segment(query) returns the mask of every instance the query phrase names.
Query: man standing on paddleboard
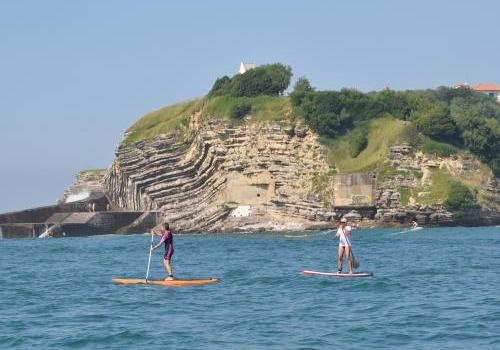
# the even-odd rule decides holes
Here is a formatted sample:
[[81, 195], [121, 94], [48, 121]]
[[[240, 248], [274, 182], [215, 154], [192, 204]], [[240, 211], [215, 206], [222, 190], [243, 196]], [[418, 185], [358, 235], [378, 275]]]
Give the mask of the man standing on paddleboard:
[[345, 251], [345, 253], [349, 270], [349, 274], [352, 274], [352, 264], [350, 251], [351, 245], [350, 239], [352, 230], [351, 226], [347, 226], [347, 221], [344, 217], [340, 221], [340, 225], [335, 236], [337, 238], [339, 238], [338, 259], [338, 274], [342, 273], [343, 257]]
[[163, 244], [165, 245], [164, 264], [165, 268], [167, 272], [168, 276], [165, 280], [174, 280], [172, 267], [171, 266], [171, 259], [174, 252], [173, 239], [173, 235], [169, 228], [169, 224], [165, 222], [163, 233], [160, 242], [156, 245], [150, 248], [152, 252], [153, 251], [158, 248]]

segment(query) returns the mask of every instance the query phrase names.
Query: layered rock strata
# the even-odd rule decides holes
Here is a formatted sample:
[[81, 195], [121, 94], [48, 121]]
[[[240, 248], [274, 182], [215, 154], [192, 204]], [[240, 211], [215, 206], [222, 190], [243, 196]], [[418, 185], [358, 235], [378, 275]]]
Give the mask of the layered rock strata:
[[210, 121], [197, 127], [197, 132], [188, 139], [180, 142], [174, 135], [163, 135], [150, 142], [141, 142], [130, 145], [121, 144], [116, 151], [116, 158], [105, 177], [104, 184], [111, 201], [118, 206], [134, 210], [158, 210], [164, 213], [165, 220], [173, 223], [179, 231], [210, 231], [276, 229], [300, 229], [329, 226], [335, 215], [331, 205], [334, 199], [334, 185], [330, 178], [325, 149], [318, 142], [315, 135], [307, 129], [296, 130], [276, 124], [247, 123], [232, 127], [220, 122]]

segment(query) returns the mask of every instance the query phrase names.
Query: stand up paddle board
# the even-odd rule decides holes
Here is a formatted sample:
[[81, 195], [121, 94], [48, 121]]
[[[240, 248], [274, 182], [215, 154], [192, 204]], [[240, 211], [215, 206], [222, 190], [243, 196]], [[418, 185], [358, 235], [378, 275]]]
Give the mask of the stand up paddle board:
[[156, 280], [134, 279], [128, 279], [112, 278], [112, 282], [119, 284], [123, 284], [132, 285], [137, 284], [152, 285], [167, 286], [176, 287], [191, 286], [204, 285], [218, 282], [218, 279], [207, 279], [185, 280]]
[[302, 235], [292, 235], [288, 234], [283, 236], [286, 238], [304, 238], [308, 236], [306, 234]]
[[345, 273], [332, 273], [326, 272], [310, 271], [306, 270], [299, 273], [302, 275], [314, 275], [331, 277], [346, 278], [370, 277], [374, 275], [371, 273], [355, 273], [351, 274]]

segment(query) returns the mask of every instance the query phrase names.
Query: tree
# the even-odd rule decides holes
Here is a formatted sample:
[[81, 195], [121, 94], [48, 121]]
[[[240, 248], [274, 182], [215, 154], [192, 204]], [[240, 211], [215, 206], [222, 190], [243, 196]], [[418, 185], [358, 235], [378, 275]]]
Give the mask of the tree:
[[454, 119], [450, 115], [448, 108], [440, 105], [434, 105], [419, 114], [415, 122], [419, 131], [428, 136], [437, 140], [452, 140], [452, 138], [456, 136], [456, 127]]
[[231, 95], [237, 97], [253, 97], [263, 95], [277, 96], [283, 93], [289, 85], [292, 74], [291, 68], [282, 64], [276, 63], [277, 64], [264, 65], [250, 70], [242, 74], [233, 77], [231, 83]]
[[377, 94], [378, 101], [382, 103], [384, 107], [385, 112], [390, 114], [396, 118], [405, 120], [409, 118], [411, 111], [404, 93], [392, 90], [387, 88]]
[[223, 76], [223, 77], [216, 79], [215, 84], [214, 82], [213, 86], [208, 95], [209, 97], [226, 95], [230, 93], [231, 85], [231, 79], [227, 76]]
[[305, 97], [306, 93], [310, 92], [314, 90], [310, 84], [309, 80], [305, 77], [303, 76], [298, 79], [294, 86], [293, 92], [290, 95], [291, 101], [293, 106], [300, 106], [304, 97]]
[[342, 105], [339, 92], [331, 91], [320, 91], [318, 92], [310, 92], [305, 95], [302, 102], [301, 107], [306, 121], [312, 129], [322, 135], [333, 137], [337, 135], [342, 124], [341, 119]]
[[478, 206], [474, 196], [468, 187], [459, 182], [453, 182], [449, 188], [448, 197], [444, 203], [445, 208], [450, 211], [464, 211], [470, 209], [477, 208]]

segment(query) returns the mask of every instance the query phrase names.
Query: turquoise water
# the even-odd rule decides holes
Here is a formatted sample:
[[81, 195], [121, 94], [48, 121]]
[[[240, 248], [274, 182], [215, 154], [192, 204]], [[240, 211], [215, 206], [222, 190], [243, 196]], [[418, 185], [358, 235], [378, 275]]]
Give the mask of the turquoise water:
[[[352, 280], [298, 275], [301, 269], [334, 270], [337, 245], [328, 234], [313, 233], [304, 238], [285, 238], [283, 234], [224, 235], [176, 235], [174, 266], [177, 278], [221, 278], [220, 283], [199, 287], [172, 288], [153, 286], [124, 286], [111, 284], [111, 277], [140, 278], [145, 274], [149, 237], [145, 235], [55, 239], [51, 240], [0, 240], [0, 348], [11, 349], [330, 349], [500, 349], [500, 228], [442, 228], [400, 233], [397, 229], [357, 230], [354, 234], [354, 248], [361, 261], [360, 271], [374, 271], [374, 277]], [[164, 278], [161, 251], [156, 251], [153, 262], [152, 277]]]

